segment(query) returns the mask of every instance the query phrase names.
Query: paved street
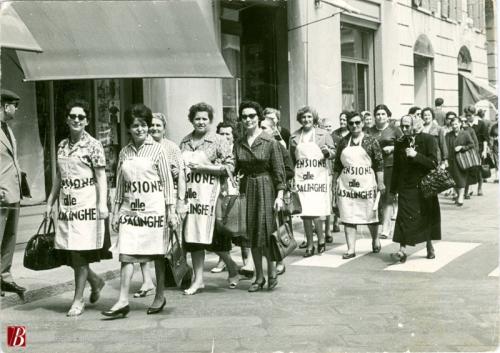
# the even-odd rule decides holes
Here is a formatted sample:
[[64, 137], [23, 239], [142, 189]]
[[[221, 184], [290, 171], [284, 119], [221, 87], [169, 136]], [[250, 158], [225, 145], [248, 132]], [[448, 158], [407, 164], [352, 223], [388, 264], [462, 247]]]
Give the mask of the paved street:
[[[2, 338], [8, 325], [27, 325], [27, 349], [14, 349], [3, 346], [3, 351], [52, 352], [306, 352], [458, 351], [471, 352], [496, 350], [499, 330], [498, 241], [498, 184], [484, 184], [485, 196], [475, 196], [461, 208], [455, 207], [450, 199], [441, 198], [443, 241], [436, 244], [436, 260], [425, 260], [425, 244], [409, 249], [411, 255], [405, 265], [391, 265], [389, 254], [398, 248], [391, 240], [384, 242], [381, 254], [371, 254], [369, 239], [358, 240], [357, 258], [347, 261], [339, 260], [345, 240], [342, 232], [334, 234], [335, 243], [327, 248], [327, 253], [307, 259], [302, 258], [303, 250], [298, 250], [286, 260], [287, 268], [274, 292], [265, 291], [252, 294], [247, 292], [250, 281], [242, 281], [236, 290], [227, 289], [226, 272], [219, 274], [206, 273], [205, 281], [207, 288], [200, 294], [188, 297], [176, 290], [168, 290], [166, 311], [154, 316], [147, 316], [145, 312], [154, 297], [131, 299], [131, 312], [127, 318], [111, 321], [103, 320], [100, 311], [109, 308], [118, 297], [119, 279], [109, 280], [98, 303], [87, 306], [83, 316], [69, 319], [65, 315], [71, 302], [72, 291], [52, 297], [2, 309]], [[136, 273], [131, 291], [137, 290], [140, 285], [140, 275]], [[206, 264], [207, 270], [215, 264], [216, 258], [210, 255]], [[302, 237], [298, 226], [297, 238]]]

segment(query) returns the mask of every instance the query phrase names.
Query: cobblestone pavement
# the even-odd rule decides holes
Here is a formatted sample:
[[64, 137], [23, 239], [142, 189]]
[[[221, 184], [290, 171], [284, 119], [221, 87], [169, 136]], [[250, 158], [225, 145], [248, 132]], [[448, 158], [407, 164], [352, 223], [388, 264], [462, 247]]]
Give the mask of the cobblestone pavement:
[[[83, 316], [68, 319], [65, 315], [73, 297], [71, 291], [21, 305], [16, 305], [2, 310], [3, 348], [5, 352], [23, 351], [30, 352], [268, 352], [416, 352], [457, 351], [472, 352], [496, 350], [499, 330], [498, 241], [498, 184], [485, 184], [485, 196], [475, 196], [461, 208], [456, 208], [449, 199], [441, 198], [443, 241], [436, 243], [436, 260], [425, 260], [425, 244], [409, 249], [411, 255], [405, 265], [392, 265], [389, 254], [398, 248], [388, 239], [379, 255], [370, 253], [370, 239], [358, 240], [358, 257], [348, 261], [339, 261], [345, 241], [342, 233], [334, 233], [334, 242], [323, 256], [302, 259], [303, 250], [298, 250], [286, 260], [286, 273], [279, 277], [278, 289], [248, 294], [249, 280], [242, 280], [236, 290], [227, 289], [226, 273], [205, 275], [206, 288], [202, 293], [189, 297], [176, 290], [166, 290], [167, 306], [161, 314], [148, 316], [145, 311], [154, 298], [131, 299], [131, 312], [127, 318], [111, 321], [103, 320], [100, 311], [109, 308], [118, 297], [119, 279], [109, 280], [97, 305], [87, 305]], [[23, 349], [5, 347], [6, 325], [25, 325], [27, 329], [27, 347]], [[138, 290], [140, 276], [136, 273], [131, 291]], [[207, 270], [215, 264], [217, 258], [208, 255]], [[298, 226], [297, 237], [302, 237]]]

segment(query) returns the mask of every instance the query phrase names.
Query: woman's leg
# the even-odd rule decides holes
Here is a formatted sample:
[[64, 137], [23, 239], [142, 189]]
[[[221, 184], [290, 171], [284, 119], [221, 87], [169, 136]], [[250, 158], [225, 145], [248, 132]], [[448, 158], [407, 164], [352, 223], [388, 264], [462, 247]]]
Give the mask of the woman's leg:
[[[379, 225], [377, 224], [368, 224], [368, 229], [369, 229], [372, 240], [372, 249], [374, 253], [376, 253], [380, 252], [381, 246], [380, 240], [379, 238], [378, 231]], [[389, 216], [392, 217], [391, 213]]]
[[81, 306], [83, 302], [83, 296], [86, 283], [88, 276], [89, 269], [89, 265], [87, 263], [86, 265], [74, 267], [75, 287], [74, 297], [72, 306], [75, 305]]
[[151, 306], [151, 307], [156, 308], [160, 307], [163, 304], [164, 300], [165, 278], [165, 259], [159, 258], [154, 260], [156, 279], [156, 292], [155, 297]]
[[464, 188], [457, 188], [455, 189], [458, 196], [457, 197], [457, 203], [458, 205], [462, 205], [464, 201]]
[[325, 238], [326, 242], [332, 242], [331, 229], [330, 227], [331, 223], [331, 216], [329, 215], [327, 216], [326, 216], [324, 224], [325, 225], [324, 230]]
[[356, 234], [357, 229], [356, 225], [350, 224], [344, 224], [344, 227], [347, 245], [348, 248], [347, 251], [348, 254], [355, 254]]
[[318, 244], [325, 244], [325, 235], [323, 231], [323, 226], [324, 228], [323, 222], [321, 219], [321, 217], [317, 217], [313, 219], [318, 238]]
[[219, 255], [220, 260], [224, 263], [228, 270], [229, 276], [229, 278], [232, 278], [238, 276], [238, 267], [236, 263], [231, 257], [229, 251], [224, 251], [222, 252], [216, 252], [217, 255]]
[[483, 181], [481, 169], [479, 166], [476, 173], [478, 182], [477, 192], [478, 196], [481, 196], [483, 194], [482, 191], [482, 187]]
[[251, 250], [255, 267], [255, 282], [260, 283], [262, 283], [265, 279], [264, 277], [262, 260], [263, 253], [261, 248], [251, 248]]
[[[314, 247], [313, 238], [312, 218], [303, 218], [303, 222], [304, 228], [307, 244], [307, 250], [309, 251], [313, 251]], [[317, 229], [318, 233], [321, 231]]]
[[143, 281], [142, 285], [140, 289], [144, 291], [150, 289], [154, 288], [155, 286], [153, 282], [152, 277], [150, 270], [150, 262], [141, 262], [140, 265]]
[[117, 310], [129, 304], [129, 300], [128, 299], [129, 295], [129, 291], [131, 279], [134, 272], [134, 263], [123, 262], [121, 263], [120, 282], [120, 292], [118, 301], [113, 306], [110, 310]]
[[194, 277], [190, 287], [184, 291], [187, 294], [194, 294], [199, 289], [204, 287], [203, 276], [205, 253], [205, 250], [191, 252], [192, 261], [194, 273]]
[[393, 202], [390, 196], [387, 196], [384, 201], [383, 205], [382, 206], [382, 224], [381, 235], [386, 236], [382, 238], [387, 238], [390, 236], [391, 230], [391, 221], [394, 210], [393, 206]]
[[211, 269], [211, 272], [214, 273], [218, 273], [224, 271], [225, 267], [225, 265], [223, 260], [220, 256], [217, 263], [217, 265], [215, 267]]

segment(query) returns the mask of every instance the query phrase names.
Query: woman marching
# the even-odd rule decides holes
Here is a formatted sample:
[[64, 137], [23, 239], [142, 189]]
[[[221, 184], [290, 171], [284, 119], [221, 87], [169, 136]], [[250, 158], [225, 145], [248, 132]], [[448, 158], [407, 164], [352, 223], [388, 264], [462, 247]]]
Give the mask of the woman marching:
[[358, 112], [348, 112], [347, 117], [347, 122], [350, 132], [340, 143], [338, 147], [334, 167], [334, 175], [333, 180], [336, 199], [339, 208], [341, 221], [344, 225], [348, 250], [342, 257], [347, 260], [356, 256], [355, 250], [357, 225], [364, 224], [368, 225], [372, 240], [372, 249], [374, 253], [380, 252], [381, 248], [378, 232], [377, 192], [385, 193], [382, 151], [377, 140], [363, 133], [363, 122]]
[[88, 103], [82, 100], [73, 100], [66, 107], [67, 117], [66, 122], [69, 128], [69, 137], [59, 143], [57, 154], [57, 172], [53, 187], [47, 201], [46, 217], [50, 216], [54, 202], [58, 199], [59, 210], [55, 241], [55, 246], [64, 264], [73, 268], [75, 275], [75, 290], [73, 302], [66, 316], [79, 316], [84, 310], [83, 294], [86, 282], [89, 281], [91, 288], [90, 303], [95, 303], [98, 299], [105, 282], [90, 269], [89, 263], [98, 262], [102, 259], [112, 259], [112, 254], [108, 251], [110, 246], [109, 232], [105, 232], [105, 223], [104, 219], [108, 217], [107, 198], [107, 186], [105, 170], [105, 155], [101, 143], [90, 136], [85, 130], [90, 120]]
[[227, 140], [211, 130], [214, 113], [212, 107], [205, 103], [199, 103], [190, 107], [188, 117], [194, 128], [193, 132], [182, 139], [180, 146], [186, 166], [188, 170], [186, 179], [187, 199], [189, 206], [184, 226], [184, 241], [185, 249], [191, 253], [194, 272], [194, 277], [190, 287], [184, 291], [184, 295], [193, 295], [204, 288], [203, 275], [205, 255], [205, 250], [216, 252], [226, 264], [229, 274], [228, 280], [230, 289], [236, 288], [239, 280], [238, 267], [228, 254], [231, 249], [231, 238], [214, 240], [214, 231], [216, 216], [216, 203], [219, 196], [222, 179], [232, 174], [234, 167], [234, 159], [231, 149]]
[[165, 257], [167, 242], [165, 228], [168, 224], [175, 228], [178, 221], [175, 211], [175, 203], [173, 183], [168, 159], [162, 146], [154, 140], [148, 133], [153, 118], [151, 110], [143, 104], [133, 105], [125, 114], [125, 125], [131, 137], [131, 142], [120, 151], [117, 178], [117, 185], [112, 224], [113, 228], [118, 234], [119, 259], [121, 263], [120, 282], [120, 292], [118, 300], [109, 310], [101, 312], [104, 316], [113, 317], [126, 316], [130, 310], [128, 298], [130, 283], [134, 270], [134, 263], [138, 263], [154, 261], [157, 285], [155, 296], [152, 304], [147, 310], [147, 314], [156, 314], [163, 310], [166, 300], [164, 296], [165, 280]]
[[290, 136], [290, 154], [295, 166], [295, 181], [302, 207], [302, 217], [307, 243], [307, 247], [304, 257], [313, 256], [315, 251], [313, 240], [313, 221], [318, 235], [318, 255], [322, 254], [326, 249], [322, 222], [320, 217], [329, 216], [331, 212], [329, 173], [330, 166], [326, 159], [333, 159], [334, 155], [333, 148], [333, 139], [325, 130], [315, 127], [319, 119], [317, 112], [309, 106], [305, 106], [297, 111], [297, 121], [303, 126]]
[[437, 143], [434, 137], [423, 132], [423, 120], [417, 117], [405, 116], [401, 120], [400, 126], [404, 135], [397, 141], [395, 146], [393, 174], [391, 192], [398, 194], [398, 213], [395, 226], [393, 241], [400, 244], [400, 250], [396, 253], [391, 254], [394, 260], [404, 263], [407, 257], [406, 250], [407, 245], [413, 246], [422, 242], [427, 242], [427, 259], [434, 259], [435, 255], [432, 240], [441, 240], [440, 215], [440, 210], [437, 196], [425, 199], [417, 186], [422, 178], [437, 166]]
[[249, 288], [248, 292], [256, 292], [262, 290], [266, 282], [263, 270], [262, 256], [267, 258], [268, 281], [268, 289], [272, 290], [277, 286], [278, 282], [275, 263], [270, 257], [269, 251], [272, 234], [276, 227], [273, 211], [280, 211], [283, 207], [283, 194], [286, 182], [284, 164], [279, 144], [271, 135], [262, 131], [260, 124], [263, 119], [262, 108], [257, 102], [245, 101], [239, 105], [239, 116], [246, 131], [244, 135], [235, 145], [234, 151], [236, 159], [236, 172], [241, 172], [244, 176], [242, 188], [245, 192], [247, 199], [247, 234], [251, 247], [255, 268], [256, 278]]

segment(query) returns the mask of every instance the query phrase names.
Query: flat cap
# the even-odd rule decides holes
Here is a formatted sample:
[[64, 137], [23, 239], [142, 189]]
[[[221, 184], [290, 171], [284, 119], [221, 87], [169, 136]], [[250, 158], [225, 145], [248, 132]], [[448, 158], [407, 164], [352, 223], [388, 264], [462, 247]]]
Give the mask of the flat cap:
[[12, 91], [6, 89], [2, 89], [0, 90], [1, 94], [1, 101], [19, 101], [20, 99], [20, 98], [17, 94]]

